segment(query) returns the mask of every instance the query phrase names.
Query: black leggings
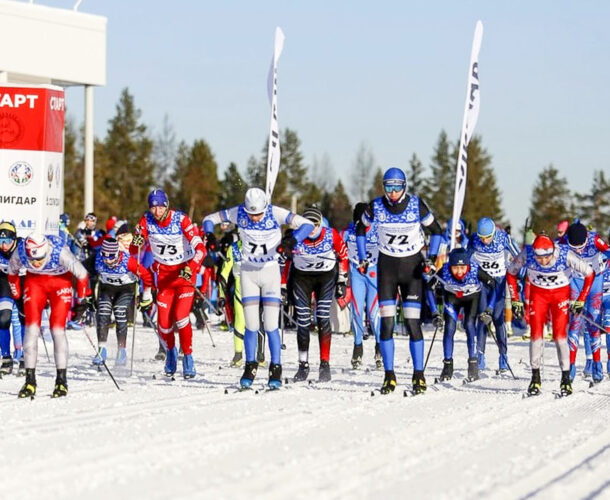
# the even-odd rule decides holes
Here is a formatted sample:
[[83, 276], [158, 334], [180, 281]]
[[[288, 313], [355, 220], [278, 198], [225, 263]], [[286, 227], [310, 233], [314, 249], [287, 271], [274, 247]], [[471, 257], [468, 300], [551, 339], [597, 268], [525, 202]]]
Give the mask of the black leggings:
[[116, 286], [105, 284], [100, 284], [97, 308], [97, 332], [98, 342], [103, 343], [107, 342], [111, 314], [113, 311], [115, 317], [117, 338], [119, 347], [126, 347], [127, 329], [127, 319], [128, 309], [132, 307], [132, 303], [135, 293], [135, 284], [129, 284]]
[[405, 257], [393, 257], [380, 253], [377, 267], [378, 271], [378, 293], [381, 315], [381, 329], [380, 336], [382, 341], [392, 339], [394, 326], [396, 309], [396, 295], [400, 291], [406, 327], [412, 342], [423, 339], [421, 328], [421, 308], [423, 289], [422, 273], [423, 269], [423, 257], [421, 253]]

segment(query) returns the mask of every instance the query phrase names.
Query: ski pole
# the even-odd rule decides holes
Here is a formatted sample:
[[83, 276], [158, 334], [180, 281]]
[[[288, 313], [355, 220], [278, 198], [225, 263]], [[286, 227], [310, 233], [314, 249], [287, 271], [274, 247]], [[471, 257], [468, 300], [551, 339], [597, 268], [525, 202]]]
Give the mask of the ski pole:
[[48, 350], [45, 339], [44, 340], [44, 335], [42, 334], [42, 330], [40, 330], [40, 338], [42, 339], [45, 350], [46, 356], [49, 363], [50, 363], [50, 358]]
[[583, 319], [603, 332], [603, 333], [610, 334], [610, 330], [597, 323], [588, 317], [586, 314], [582, 314]]
[[[284, 318], [283, 314], [280, 314], [280, 318], [281, 338], [281, 348], [282, 350], [286, 350], [286, 346], [284, 342]], [[280, 303], [280, 311], [283, 312], [283, 303]]]
[[[203, 305], [201, 305], [201, 311], [203, 318], [204, 328], [206, 329], [208, 333], [213, 347], [216, 348], [216, 346], [211, 333], [208, 323], [208, 319], [209, 319], [203, 308]], [[195, 287], [193, 287], [200, 297], [204, 299], [209, 305], [211, 307], [212, 307], [211, 303], [207, 300], [203, 294]]]
[[[138, 306], [139, 294], [139, 278], [135, 281], [134, 307], [134, 315], [133, 320], [132, 339], [131, 354], [130, 371], [130, 378], [133, 374], [133, 370], [135, 349], [135, 340], [136, 326]], [[137, 257], [137, 267], [138, 277], [139, 277], [140, 257], [140, 246], [138, 246]]]
[[[122, 390], [119, 386], [111, 372], [108, 367], [105, 360], [104, 360], [100, 357], [104, 366], [115, 385], [119, 391]], [[97, 349], [90, 336], [84, 327], [83, 330], [89, 342], [96, 354], [96, 356], [99, 354]]]
[[[494, 332], [492, 328], [488, 325], [487, 324], [487, 329], [491, 335], [495, 342], [500, 351], [500, 347], [498, 341]], [[499, 354], [504, 357], [507, 365], [511, 374], [516, 381], [517, 378], [511, 368], [506, 355]]]
[[209, 308], [215, 312], [215, 314], [220, 315], [222, 314], [217, 308], [213, 306], [213, 305], [208, 299], [196, 286], [192, 285], [191, 285], [193, 288], [196, 294], [207, 304]]
[[435, 329], [433, 336], [427, 355], [424, 366], [424, 371], [425, 371], [431, 352], [438, 330], [438, 325]]

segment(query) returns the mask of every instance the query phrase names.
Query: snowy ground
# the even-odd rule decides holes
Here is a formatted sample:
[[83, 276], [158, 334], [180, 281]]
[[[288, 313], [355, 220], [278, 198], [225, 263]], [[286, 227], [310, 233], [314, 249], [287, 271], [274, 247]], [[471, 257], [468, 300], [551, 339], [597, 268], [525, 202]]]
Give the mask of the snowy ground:
[[[496, 376], [497, 351], [491, 339], [487, 349], [490, 368], [481, 381], [463, 386], [466, 363], [464, 334], [456, 335], [456, 380], [439, 388], [431, 386], [441, 367], [442, 347], [437, 338], [426, 374], [429, 388], [425, 396], [402, 397], [412, 372], [406, 337], [396, 337], [398, 391], [388, 396], [370, 394], [381, 385], [383, 374], [374, 370], [372, 338], [365, 342], [366, 370], [348, 371], [352, 348], [352, 337], [334, 336], [332, 351], [333, 380], [330, 384], [290, 385], [276, 392], [225, 393], [225, 388], [235, 386], [242, 370], [227, 368], [232, 354], [231, 334], [212, 328], [217, 347], [212, 349], [207, 333], [195, 332], [194, 350], [198, 375], [193, 381], [166, 381], [161, 374], [162, 362], [150, 361], [157, 348], [153, 331], [137, 328], [134, 376], [114, 370], [122, 391], [117, 390], [105, 372], [99, 373], [90, 366], [93, 350], [83, 332], [70, 331], [69, 397], [52, 401], [54, 369], [39, 346], [38, 393], [34, 400], [18, 400], [16, 394], [24, 379], [11, 375], [0, 381], [0, 404], [4, 434], [2, 441], [4, 458], [0, 465], [3, 496], [15, 495], [19, 498], [155, 499], [182, 498], [339, 498], [610, 498], [607, 464], [610, 459], [610, 384], [607, 380], [592, 389], [579, 375], [573, 397], [555, 399], [560, 377], [553, 345], [547, 342], [542, 396], [522, 399], [529, 380], [527, 342], [510, 340], [509, 357], [518, 380]], [[283, 374], [290, 377], [296, 370], [296, 339], [293, 331], [287, 331]], [[259, 370], [258, 389], [267, 380], [267, 369]], [[317, 357], [317, 341], [312, 339], [312, 359]], [[312, 379], [317, 380], [317, 363], [312, 363]]]

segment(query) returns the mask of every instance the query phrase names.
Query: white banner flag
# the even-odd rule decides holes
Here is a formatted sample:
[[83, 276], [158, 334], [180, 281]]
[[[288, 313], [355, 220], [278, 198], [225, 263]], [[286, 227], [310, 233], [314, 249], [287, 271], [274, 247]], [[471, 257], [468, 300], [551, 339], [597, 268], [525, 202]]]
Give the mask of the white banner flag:
[[[481, 44], [483, 32], [483, 26], [480, 20], [476, 24], [473, 41], [469, 68], [466, 100], [460, 139], [456, 172], [456, 179], [454, 197], [453, 213], [452, 217], [453, 223], [453, 227], [458, 227], [462, 211], [465, 196], [467, 173], [467, 148], [474, 131], [478, 117], [480, 105], [478, 66], [478, 60]], [[455, 248], [456, 240], [455, 231], [451, 230], [451, 249]]]
[[281, 28], [277, 27], [275, 33], [274, 51], [268, 78], [268, 90], [271, 107], [271, 114], [267, 161], [266, 192], [269, 202], [271, 198], [278, 173], [280, 164], [280, 153], [279, 128], [277, 114], [277, 64], [282, 51], [285, 38]]

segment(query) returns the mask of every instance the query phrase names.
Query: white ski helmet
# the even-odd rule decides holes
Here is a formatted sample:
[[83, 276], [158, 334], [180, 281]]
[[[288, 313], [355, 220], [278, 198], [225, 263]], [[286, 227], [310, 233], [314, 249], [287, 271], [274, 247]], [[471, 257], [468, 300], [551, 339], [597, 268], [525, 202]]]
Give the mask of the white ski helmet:
[[49, 250], [49, 242], [45, 236], [40, 233], [34, 232], [27, 237], [25, 242], [25, 246], [27, 257], [32, 260], [41, 260], [45, 258]]
[[244, 208], [247, 213], [252, 214], [258, 214], [262, 213], [266, 210], [268, 203], [266, 193], [262, 189], [258, 188], [251, 188], [247, 190], [245, 195]]

